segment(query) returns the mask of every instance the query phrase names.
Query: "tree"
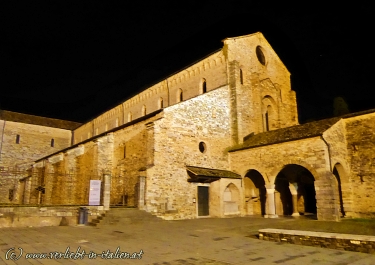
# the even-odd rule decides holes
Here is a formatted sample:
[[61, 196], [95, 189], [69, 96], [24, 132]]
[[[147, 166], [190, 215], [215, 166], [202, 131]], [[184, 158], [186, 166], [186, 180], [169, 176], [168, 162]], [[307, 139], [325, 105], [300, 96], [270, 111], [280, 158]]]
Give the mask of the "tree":
[[344, 99], [343, 97], [339, 96], [340, 97], [335, 97], [333, 103], [333, 114], [335, 117], [350, 113], [348, 106], [348, 105]]

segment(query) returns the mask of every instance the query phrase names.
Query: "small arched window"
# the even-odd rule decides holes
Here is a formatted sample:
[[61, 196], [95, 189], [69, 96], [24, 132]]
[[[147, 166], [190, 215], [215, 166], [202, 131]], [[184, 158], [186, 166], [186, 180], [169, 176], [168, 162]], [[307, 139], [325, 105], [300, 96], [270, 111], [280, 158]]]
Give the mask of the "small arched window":
[[270, 124], [272, 112], [272, 107], [269, 105], [268, 104], [266, 111], [264, 115], [264, 126], [265, 131], [270, 131], [271, 127]]
[[143, 105], [142, 110], [142, 116], [145, 116], [146, 114], [146, 107], [147, 106]]
[[159, 109], [162, 109], [163, 107], [163, 99], [161, 96], [159, 99]]
[[183, 92], [181, 88], [179, 90], [178, 88], [177, 95], [177, 102], [179, 102], [183, 101]]
[[54, 139], [51, 139], [51, 141], [50, 146], [53, 147], [54, 147]]
[[240, 83], [243, 84], [243, 72], [241, 68], [240, 71]]
[[206, 79], [203, 78], [202, 81], [202, 87], [201, 91], [202, 89], [202, 94], [206, 93], [207, 92], [207, 88]]

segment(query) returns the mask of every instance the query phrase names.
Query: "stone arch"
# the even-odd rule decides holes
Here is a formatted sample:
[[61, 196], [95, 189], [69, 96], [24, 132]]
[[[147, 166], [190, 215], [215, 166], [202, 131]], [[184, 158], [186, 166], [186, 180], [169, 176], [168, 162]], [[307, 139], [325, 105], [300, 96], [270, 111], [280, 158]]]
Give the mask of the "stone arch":
[[305, 215], [317, 215], [317, 207], [315, 187], [315, 179], [313, 174], [306, 168], [297, 164], [287, 164], [280, 170], [275, 179], [275, 206], [277, 215], [290, 215], [294, 216]]
[[245, 211], [247, 215], [266, 215], [266, 190], [265, 186], [266, 184], [265, 180], [259, 171], [252, 169], [247, 172], [244, 178], [244, 185], [245, 207]]
[[273, 169], [270, 175], [270, 183], [274, 183], [278, 173], [283, 170], [283, 169], [289, 165], [295, 165], [303, 167], [307, 169], [313, 176], [316, 181], [320, 179], [320, 175], [312, 165], [306, 162], [299, 159], [293, 160], [295, 159], [289, 159], [291, 160], [286, 160], [282, 165]]
[[240, 192], [236, 185], [232, 183], [231, 183], [225, 188], [223, 196], [224, 208], [224, 214], [230, 215], [235, 214], [239, 214], [240, 196]]

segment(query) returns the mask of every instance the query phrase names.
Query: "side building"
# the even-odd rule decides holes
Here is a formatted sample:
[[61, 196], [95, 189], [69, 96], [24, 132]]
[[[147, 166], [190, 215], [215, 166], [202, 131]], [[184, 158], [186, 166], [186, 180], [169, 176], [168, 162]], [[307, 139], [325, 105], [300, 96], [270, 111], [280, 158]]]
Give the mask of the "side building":
[[27, 170], [33, 164], [35, 160], [55, 152], [58, 150], [69, 147], [72, 141], [72, 130], [80, 126], [80, 123], [48, 118], [25, 114], [3, 110], [0, 110], [0, 191], [3, 196], [0, 196], [0, 203], [22, 203], [22, 198], [18, 196], [19, 180], [28, 176]]

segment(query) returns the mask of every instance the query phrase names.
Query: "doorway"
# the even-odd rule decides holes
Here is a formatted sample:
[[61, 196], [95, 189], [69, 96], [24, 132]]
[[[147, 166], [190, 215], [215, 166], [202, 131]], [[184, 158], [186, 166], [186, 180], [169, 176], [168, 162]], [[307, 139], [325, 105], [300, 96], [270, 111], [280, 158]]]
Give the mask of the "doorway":
[[209, 214], [209, 187], [202, 186], [198, 186], [198, 216], [208, 216]]

